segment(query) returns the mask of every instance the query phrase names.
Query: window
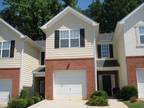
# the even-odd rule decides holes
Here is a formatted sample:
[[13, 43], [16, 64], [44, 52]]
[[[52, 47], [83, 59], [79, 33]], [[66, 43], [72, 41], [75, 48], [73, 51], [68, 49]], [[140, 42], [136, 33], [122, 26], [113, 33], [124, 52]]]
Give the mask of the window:
[[45, 52], [41, 52], [41, 65], [44, 65], [45, 57]]
[[80, 30], [62, 30], [58, 33], [60, 33], [59, 36], [60, 34], [59, 43], [61, 48], [65, 48], [76, 47], [80, 47]]
[[142, 27], [139, 27], [139, 35], [140, 37], [139, 36], [140, 40], [140, 44], [144, 44], [144, 26], [140, 26]]
[[1, 58], [5, 58], [10, 57], [10, 47], [11, 43], [9, 42], [0, 42], [0, 56]]
[[106, 58], [110, 57], [109, 44], [101, 44], [101, 56], [102, 58]]

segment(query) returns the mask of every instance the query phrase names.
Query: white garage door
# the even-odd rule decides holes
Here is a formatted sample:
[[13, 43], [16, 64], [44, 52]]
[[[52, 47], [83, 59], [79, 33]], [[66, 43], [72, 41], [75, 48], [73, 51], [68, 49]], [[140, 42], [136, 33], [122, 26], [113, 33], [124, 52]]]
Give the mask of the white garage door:
[[11, 95], [12, 87], [12, 81], [8, 79], [0, 79], [0, 104], [7, 104], [7, 102], [8, 102]]
[[144, 98], [144, 69], [137, 69], [137, 80], [138, 90], [138, 94], [139, 98]]
[[86, 71], [82, 70], [58, 70], [54, 72], [54, 99], [85, 99], [86, 95]]

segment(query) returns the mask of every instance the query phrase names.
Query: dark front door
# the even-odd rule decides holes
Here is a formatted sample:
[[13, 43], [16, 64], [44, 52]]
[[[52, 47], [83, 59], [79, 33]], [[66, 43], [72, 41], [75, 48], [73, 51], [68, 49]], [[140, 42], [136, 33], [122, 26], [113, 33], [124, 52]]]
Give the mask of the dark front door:
[[104, 75], [102, 76], [103, 90], [107, 92], [110, 97], [112, 95], [111, 84], [111, 76], [109, 75]]

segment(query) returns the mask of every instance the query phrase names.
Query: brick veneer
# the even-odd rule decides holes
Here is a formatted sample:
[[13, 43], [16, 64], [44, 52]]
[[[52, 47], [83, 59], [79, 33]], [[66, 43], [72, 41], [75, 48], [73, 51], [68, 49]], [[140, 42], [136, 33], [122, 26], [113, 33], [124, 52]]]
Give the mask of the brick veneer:
[[88, 58], [86, 59], [60, 59], [46, 60], [45, 63], [46, 67], [45, 78], [45, 98], [49, 100], [52, 100], [53, 98], [53, 72], [56, 70], [76, 70], [85, 69], [87, 74], [87, 97], [89, 97], [95, 90], [95, 82], [94, 67], [94, 58]]
[[2, 69], [1, 67], [0, 72], [0, 79], [11, 79], [12, 81], [12, 98], [16, 98], [18, 96], [19, 92], [19, 77], [20, 69], [18, 68], [4, 68]]
[[131, 57], [128, 57], [126, 58], [127, 64], [128, 80], [128, 84], [131, 85], [137, 86], [136, 70], [136, 68], [144, 68], [144, 56], [135, 56]]

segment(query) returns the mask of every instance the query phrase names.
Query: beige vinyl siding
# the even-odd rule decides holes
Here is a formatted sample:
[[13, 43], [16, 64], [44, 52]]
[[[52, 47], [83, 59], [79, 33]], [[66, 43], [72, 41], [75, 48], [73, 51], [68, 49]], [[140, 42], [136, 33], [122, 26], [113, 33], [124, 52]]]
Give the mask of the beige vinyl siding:
[[22, 78], [23, 86], [26, 87], [32, 87], [33, 79], [33, 75], [32, 71], [38, 67], [39, 65], [40, 53], [39, 49], [36, 48], [29, 44], [30, 43], [25, 42], [24, 46], [23, 61]]
[[117, 37], [117, 39], [114, 39], [114, 44], [115, 48], [114, 46], [115, 53], [115, 57], [117, 58], [120, 65], [119, 73], [119, 77], [120, 87], [122, 87], [128, 84], [127, 73], [127, 67], [126, 60], [125, 49], [124, 36], [122, 28], [121, 29], [121, 30], [114, 35], [118, 35], [114, 37]]
[[[94, 47], [93, 43], [94, 35], [94, 28], [95, 30], [97, 29], [92, 27], [92, 26], [81, 20], [79, 18], [72, 14], [69, 13], [66, 15], [60, 20], [55, 23], [48, 29], [46, 35], [47, 33], [46, 44], [46, 59], [55, 59], [72, 58], [89, 58], [94, 57], [94, 49], [93, 51]], [[85, 47], [83, 48], [59, 48], [55, 49], [54, 42], [55, 40], [55, 36], [54, 31], [58, 29], [81, 29], [79, 28], [84, 28], [85, 30]], [[97, 35], [96, 33], [95, 35]]]
[[126, 56], [143, 56], [144, 54], [144, 47], [139, 47], [137, 40], [138, 35], [137, 34], [137, 29], [136, 31], [138, 24], [139, 26], [139, 22], [144, 22], [144, 5], [140, 8], [125, 20], [124, 27], [124, 38], [125, 42]]
[[20, 68], [21, 64], [21, 54], [23, 46], [23, 40], [19, 38], [19, 35], [13, 31], [3, 23], [1, 21], [0, 24], [0, 42], [7, 41], [15, 40], [15, 47], [14, 54], [14, 58], [0, 58], [0, 68]]
[[[125, 33], [125, 40], [126, 48], [125, 46], [126, 50], [126, 56], [143, 56], [144, 54], [144, 45], [140, 45], [138, 42], [139, 35], [138, 34], [139, 30], [138, 32], [139, 23], [138, 23], [134, 25]], [[143, 18], [143, 22], [144, 24], [144, 20]]]

